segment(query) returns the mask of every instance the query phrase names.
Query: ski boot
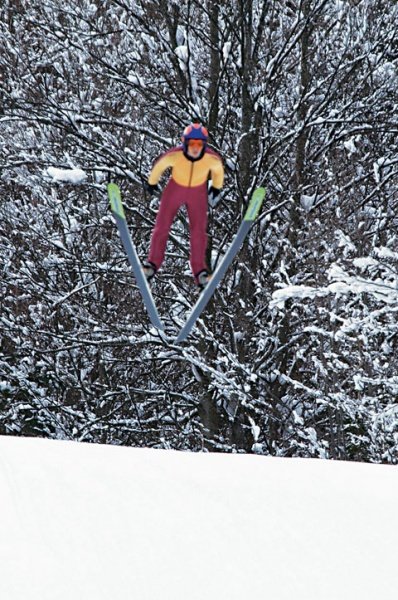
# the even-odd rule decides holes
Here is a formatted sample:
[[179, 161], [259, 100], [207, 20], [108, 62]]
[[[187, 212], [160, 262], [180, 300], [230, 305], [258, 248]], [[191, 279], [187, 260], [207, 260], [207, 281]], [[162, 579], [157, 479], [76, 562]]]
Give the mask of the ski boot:
[[206, 286], [210, 280], [211, 278], [211, 274], [206, 270], [201, 270], [196, 276], [196, 282], [198, 287], [200, 291], [203, 291]]
[[142, 268], [145, 276], [148, 283], [152, 280], [155, 275], [157, 270], [155, 264], [149, 261], [145, 261], [142, 265]]

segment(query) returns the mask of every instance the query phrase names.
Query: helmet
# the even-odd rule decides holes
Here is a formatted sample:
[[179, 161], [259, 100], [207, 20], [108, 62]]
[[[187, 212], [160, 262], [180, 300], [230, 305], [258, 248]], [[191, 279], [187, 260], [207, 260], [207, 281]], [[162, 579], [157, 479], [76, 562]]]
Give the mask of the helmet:
[[208, 132], [206, 128], [199, 123], [192, 123], [185, 128], [181, 138], [185, 147], [189, 140], [199, 140], [203, 141], [203, 144], [206, 145], [208, 137]]

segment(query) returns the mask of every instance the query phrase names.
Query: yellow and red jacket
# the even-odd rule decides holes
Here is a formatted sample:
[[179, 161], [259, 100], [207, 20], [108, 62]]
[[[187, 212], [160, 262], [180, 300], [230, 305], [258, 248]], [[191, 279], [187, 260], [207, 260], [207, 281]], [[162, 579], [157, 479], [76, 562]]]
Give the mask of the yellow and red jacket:
[[210, 179], [214, 188], [221, 189], [223, 185], [224, 175], [224, 170], [221, 157], [214, 151], [207, 146], [202, 157], [195, 160], [190, 160], [184, 153], [183, 146], [178, 146], [161, 155], [154, 165], [148, 178], [149, 185], [157, 185], [165, 169], [171, 168], [171, 178], [178, 184], [185, 187], [195, 187], [204, 184]]

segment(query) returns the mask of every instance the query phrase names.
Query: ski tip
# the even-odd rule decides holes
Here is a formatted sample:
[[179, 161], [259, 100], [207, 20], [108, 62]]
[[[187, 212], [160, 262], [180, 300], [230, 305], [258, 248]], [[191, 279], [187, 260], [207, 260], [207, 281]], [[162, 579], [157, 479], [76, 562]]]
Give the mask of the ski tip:
[[254, 221], [257, 217], [261, 209], [266, 193], [266, 189], [263, 187], [258, 187], [253, 193], [247, 210], [244, 217], [244, 221]]
[[111, 196], [115, 195], [120, 196], [120, 190], [117, 184], [110, 182], [112, 183], [108, 183], [107, 186], [108, 195]]
[[113, 183], [109, 183], [107, 186], [108, 195], [110, 202], [112, 212], [123, 219], [125, 219], [125, 215], [121, 199], [121, 193], [119, 188], [117, 184]]

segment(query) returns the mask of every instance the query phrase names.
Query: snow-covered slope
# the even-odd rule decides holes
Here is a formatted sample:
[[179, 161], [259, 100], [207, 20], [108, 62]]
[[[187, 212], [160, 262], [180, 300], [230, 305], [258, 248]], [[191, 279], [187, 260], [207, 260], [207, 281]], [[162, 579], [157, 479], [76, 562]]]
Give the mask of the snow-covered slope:
[[276, 600], [396, 600], [398, 592], [398, 471], [396, 467], [315, 460], [267, 458], [258, 456], [180, 453], [169, 451], [124, 448], [34, 439], [0, 437], [0, 599], [5, 600], [236, 600], [268, 598]]

